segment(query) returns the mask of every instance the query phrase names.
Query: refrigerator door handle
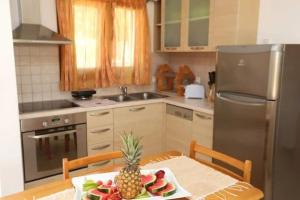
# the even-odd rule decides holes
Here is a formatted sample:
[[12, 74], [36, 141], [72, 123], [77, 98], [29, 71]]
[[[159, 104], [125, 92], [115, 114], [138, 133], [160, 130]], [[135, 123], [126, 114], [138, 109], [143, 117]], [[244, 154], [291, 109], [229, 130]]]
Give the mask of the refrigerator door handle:
[[216, 95], [218, 98], [224, 101], [236, 104], [244, 105], [249, 106], [265, 106], [266, 104], [266, 100], [258, 100], [254, 102], [244, 101], [237, 100], [230, 98], [226, 97], [219, 92]]

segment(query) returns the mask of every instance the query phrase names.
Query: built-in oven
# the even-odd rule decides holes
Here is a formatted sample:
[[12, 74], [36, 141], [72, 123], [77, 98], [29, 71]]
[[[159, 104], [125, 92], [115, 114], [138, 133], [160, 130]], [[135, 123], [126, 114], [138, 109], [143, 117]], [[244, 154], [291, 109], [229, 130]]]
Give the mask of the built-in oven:
[[24, 174], [25, 182], [26, 183], [43, 178], [62, 173], [62, 159], [67, 158], [70, 160], [86, 156], [87, 154], [87, 145], [86, 122], [86, 113], [76, 113], [74, 114], [64, 115], [45, 117], [26, 119], [21, 120], [22, 147], [23, 153]]

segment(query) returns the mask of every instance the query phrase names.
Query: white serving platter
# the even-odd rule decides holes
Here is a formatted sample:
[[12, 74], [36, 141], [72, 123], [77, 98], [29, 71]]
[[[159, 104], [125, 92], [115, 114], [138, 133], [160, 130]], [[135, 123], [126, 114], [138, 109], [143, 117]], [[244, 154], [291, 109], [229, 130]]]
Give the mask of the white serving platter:
[[[187, 191], [179, 184], [171, 170], [168, 168], [158, 168], [160, 169], [142, 170], [141, 169], [141, 174], [146, 175], [151, 173], [153, 174], [159, 170], [164, 170], [165, 172], [165, 179], [169, 182], [175, 184], [176, 188], [176, 193], [170, 196], [166, 197], [152, 196], [148, 198], [144, 198], [141, 200], [153, 200], [170, 199], [174, 199], [187, 197], [191, 197], [193, 195]], [[96, 182], [100, 180], [104, 182], [108, 181], [109, 180], [114, 180], [115, 176], [118, 175], [118, 172], [109, 172], [111, 173], [94, 174], [78, 177], [72, 178], [72, 183], [75, 188], [76, 193], [75, 198], [74, 200], [81, 200], [82, 195], [84, 194], [83, 189], [83, 185], [86, 180], [92, 180]]]

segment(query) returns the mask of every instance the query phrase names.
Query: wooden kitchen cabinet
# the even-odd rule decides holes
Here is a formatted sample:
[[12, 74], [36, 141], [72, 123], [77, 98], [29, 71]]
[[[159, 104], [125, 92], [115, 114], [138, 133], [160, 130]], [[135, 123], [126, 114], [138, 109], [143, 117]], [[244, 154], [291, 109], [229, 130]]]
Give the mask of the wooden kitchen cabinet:
[[132, 132], [136, 136], [141, 137], [141, 142], [143, 146], [143, 156], [159, 153], [162, 151], [163, 135], [164, 120], [165, 106], [163, 103], [154, 103], [156, 104], [151, 104], [135, 106], [126, 107], [118, 108], [114, 109], [114, 150], [119, 150], [121, 146], [121, 140], [120, 135]]
[[185, 155], [189, 155], [189, 147], [192, 140], [192, 131], [193, 111], [188, 109], [183, 108], [171, 105], [167, 105], [166, 124], [166, 145], [165, 143], [166, 149], [164, 150], [176, 150], [181, 152], [185, 154]]
[[[192, 139], [196, 141], [199, 144], [205, 147], [212, 149], [213, 145], [213, 116], [205, 113], [194, 111], [193, 115], [192, 132]], [[210, 161], [211, 161], [211, 158], [206, 157], [197, 155], [198, 158], [203, 159]]]
[[224, 45], [233, 45], [252, 44], [256, 44], [257, 36], [258, 23], [259, 11], [259, 0], [212, 0], [214, 5], [214, 20], [213, 24], [214, 28], [213, 33], [213, 46]]
[[[156, 3], [155, 16], [155, 29], [154, 38], [161, 41], [155, 41], [155, 48], [161, 48], [156, 50], [164, 52], [198, 52], [215, 51], [217, 46], [222, 45], [231, 45], [256, 44], [257, 37], [259, 10], [259, 0], [175, 0], [161, 0], [161, 3]], [[157, 13], [159, 8], [161, 13]], [[157, 16], [161, 17], [159, 20]]]
[[[93, 155], [98, 153], [102, 153], [106, 152], [113, 151], [113, 113], [112, 109], [107, 109], [109, 110], [103, 110], [87, 112], [87, 137], [88, 155]], [[100, 162], [92, 165], [89, 167], [95, 167], [104, 166], [110, 164], [114, 161], [103, 161], [105, 162]]]
[[165, 52], [182, 52], [205, 51], [209, 51], [211, 44], [210, 44], [212, 32], [211, 20], [212, 16], [211, 13], [213, 8], [210, 3], [211, 0], [162, 0], [161, 5], [161, 44], [161, 50]]

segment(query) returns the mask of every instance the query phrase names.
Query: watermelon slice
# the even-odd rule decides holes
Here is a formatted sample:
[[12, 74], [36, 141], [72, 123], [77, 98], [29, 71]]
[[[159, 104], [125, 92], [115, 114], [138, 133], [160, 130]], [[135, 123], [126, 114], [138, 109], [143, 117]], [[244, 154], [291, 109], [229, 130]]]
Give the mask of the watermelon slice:
[[170, 183], [168, 183], [166, 187], [164, 187], [166, 188], [162, 190], [157, 193], [157, 195], [161, 196], [166, 197], [170, 196], [176, 193], [176, 186], [174, 184]]
[[98, 189], [91, 189], [93, 190], [89, 190], [87, 196], [90, 200], [107, 200], [107, 199], [109, 195], [102, 192], [98, 191]]
[[156, 176], [152, 174], [147, 174], [149, 175], [141, 175], [141, 182], [145, 188], [146, 188], [154, 184], [156, 180]]
[[112, 192], [112, 187], [107, 185], [101, 185], [96, 188], [101, 192], [108, 194], [111, 194]]
[[159, 179], [154, 183], [155, 184], [147, 188], [148, 190], [149, 191], [153, 194], [157, 193], [162, 190], [165, 189], [166, 185], [167, 187], [168, 182], [164, 179]]

